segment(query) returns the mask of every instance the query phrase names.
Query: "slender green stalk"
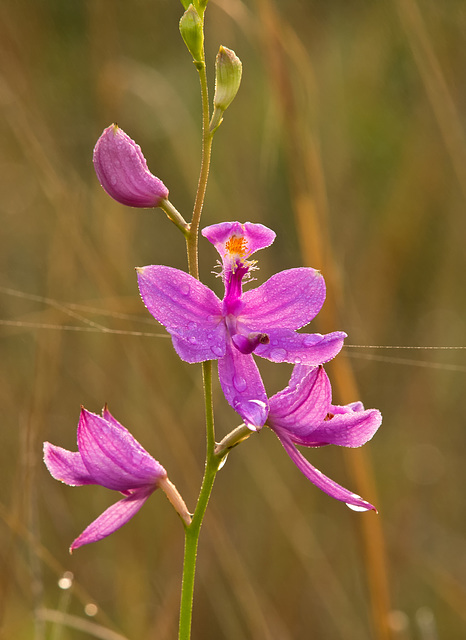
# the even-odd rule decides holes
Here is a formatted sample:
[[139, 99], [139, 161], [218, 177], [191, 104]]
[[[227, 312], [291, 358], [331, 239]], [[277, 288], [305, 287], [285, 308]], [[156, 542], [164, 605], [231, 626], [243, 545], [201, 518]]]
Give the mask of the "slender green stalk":
[[[195, 511], [190, 525], [185, 527], [185, 544], [179, 626], [179, 640], [190, 640], [191, 632], [194, 585], [198, 544], [201, 527], [213, 485], [221, 460], [214, 452], [215, 444], [214, 419], [212, 397], [212, 361], [202, 362], [206, 423], [206, 459], [204, 475]], [[197, 191], [189, 231], [185, 233], [186, 238], [189, 272], [193, 277], [199, 279], [198, 255], [198, 242], [199, 228], [209, 172], [213, 134], [209, 129], [209, 123], [210, 117], [208, 99], [208, 88], [205, 61], [195, 63], [199, 73], [201, 91], [202, 107], [202, 144], [201, 165]]]
[[215, 440], [214, 433], [214, 422], [212, 398], [212, 361], [202, 363], [205, 396], [207, 443], [207, 450], [205, 470], [202, 484], [196, 508], [191, 524], [185, 528], [185, 547], [179, 627], [179, 640], [190, 640], [195, 572], [199, 537], [201, 527], [215, 478], [221, 459], [214, 455]]
[[172, 204], [169, 200], [163, 199], [158, 206], [165, 212], [167, 216], [183, 233], [186, 238], [189, 234], [189, 226], [183, 218], [182, 216]]
[[209, 130], [209, 123], [210, 117], [208, 99], [208, 88], [205, 62], [196, 63], [199, 74], [201, 90], [202, 106], [202, 145], [201, 166], [196, 196], [190, 228], [190, 232], [186, 239], [189, 271], [194, 277], [199, 278], [198, 257], [198, 241], [199, 227], [209, 172], [213, 134]]

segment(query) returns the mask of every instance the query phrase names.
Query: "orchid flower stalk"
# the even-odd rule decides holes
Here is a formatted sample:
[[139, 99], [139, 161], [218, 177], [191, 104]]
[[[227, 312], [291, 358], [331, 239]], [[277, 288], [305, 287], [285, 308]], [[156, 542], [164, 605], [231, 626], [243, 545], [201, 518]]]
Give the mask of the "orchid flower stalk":
[[[206, 455], [204, 475], [195, 509], [192, 515], [164, 469], [104, 407], [101, 417], [82, 408], [77, 431], [78, 451], [72, 451], [44, 442], [44, 462], [53, 477], [71, 486], [96, 484], [118, 492], [124, 496], [91, 523], [72, 543], [70, 550], [104, 539], [128, 522], [158, 488], [162, 489], [180, 517], [185, 530], [185, 543], [178, 640], [190, 640], [196, 559], [200, 531], [218, 469], [223, 465], [227, 452], [266, 425], [277, 435], [290, 458], [308, 479], [327, 494], [357, 510], [374, 510], [373, 505], [325, 476], [304, 457], [297, 446], [316, 447], [332, 444], [348, 447], [360, 446], [370, 439], [382, 423], [378, 410], [365, 410], [360, 402], [344, 406], [332, 405], [330, 383], [322, 365], [338, 355], [347, 334], [338, 330], [324, 335], [301, 330], [313, 320], [325, 302], [326, 290], [323, 276], [316, 269], [299, 267], [276, 273], [258, 286], [249, 288], [258, 264], [251, 256], [274, 243], [275, 232], [261, 224], [233, 221], [206, 226], [201, 233], [217, 249], [224, 292], [222, 300], [199, 279], [198, 254], [199, 231], [209, 172], [213, 138], [240, 86], [242, 63], [233, 51], [222, 46], [217, 57], [214, 101], [210, 110], [204, 47], [204, 13], [208, 0], [181, 0], [186, 11], [180, 21], [180, 31], [199, 75], [202, 109], [202, 147], [199, 180], [189, 224], [168, 199], [168, 188], [150, 171], [140, 146], [115, 124], [106, 128], [95, 145], [93, 160], [97, 177], [104, 191], [122, 205], [138, 208], [161, 208], [185, 236], [189, 273], [166, 265], [150, 265], [137, 269], [140, 295], [149, 312], [169, 332], [176, 354], [187, 363], [202, 363], [206, 434]], [[212, 393], [212, 361], [217, 361], [219, 381], [226, 399], [244, 423], [216, 445]], [[256, 361], [257, 356], [275, 363], [295, 364], [288, 387], [268, 398]]]

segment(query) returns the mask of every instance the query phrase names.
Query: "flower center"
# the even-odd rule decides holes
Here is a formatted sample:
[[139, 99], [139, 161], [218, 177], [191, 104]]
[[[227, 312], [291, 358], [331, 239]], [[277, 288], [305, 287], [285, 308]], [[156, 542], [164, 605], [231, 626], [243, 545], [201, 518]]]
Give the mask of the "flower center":
[[236, 258], [234, 257], [244, 258], [248, 252], [247, 241], [245, 237], [241, 236], [232, 235], [227, 241], [225, 245], [226, 254], [228, 254], [230, 258]]

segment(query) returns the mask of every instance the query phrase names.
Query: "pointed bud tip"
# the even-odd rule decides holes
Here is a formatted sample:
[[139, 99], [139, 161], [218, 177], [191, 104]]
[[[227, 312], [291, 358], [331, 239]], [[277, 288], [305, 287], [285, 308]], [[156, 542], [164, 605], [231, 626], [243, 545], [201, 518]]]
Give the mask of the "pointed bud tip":
[[179, 25], [179, 30], [184, 41], [195, 62], [202, 62], [203, 58], [203, 45], [204, 39], [203, 28], [203, 24], [202, 20], [193, 4], [190, 4], [180, 20]]
[[216, 75], [215, 84], [214, 107], [222, 111], [225, 111], [237, 94], [241, 82], [242, 72], [242, 63], [233, 50], [227, 48], [221, 45], [216, 58]]

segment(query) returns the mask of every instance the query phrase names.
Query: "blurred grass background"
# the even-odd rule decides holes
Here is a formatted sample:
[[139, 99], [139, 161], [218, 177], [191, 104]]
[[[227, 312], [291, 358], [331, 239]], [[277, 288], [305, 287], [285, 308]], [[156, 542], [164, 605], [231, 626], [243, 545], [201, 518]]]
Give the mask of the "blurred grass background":
[[[161, 212], [130, 210], [110, 200], [97, 183], [91, 161], [93, 146], [104, 127], [115, 121], [143, 147], [150, 169], [168, 185], [172, 202], [188, 219], [196, 187], [200, 152], [198, 77], [177, 31], [182, 5], [174, 0], [89, 0], [80, 2], [8, 0], [0, 5], [0, 305], [2, 440], [0, 524], [0, 639], [75, 640], [86, 638], [170, 639], [176, 637], [183, 540], [181, 525], [163, 496], [157, 492], [140, 514], [118, 533], [69, 557], [68, 544], [117, 496], [99, 487], [69, 488], [51, 479], [41, 461], [43, 440], [74, 450], [80, 404], [97, 413], [104, 404], [167, 469], [189, 505], [194, 507], [203, 469], [204, 435], [200, 367], [179, 362], [167, 338], [133, 335], [127, 332], [161, 333], [138, 298], [134, 267], [155, 263], [187, 268], [182, 237]], [[243, 85], [215, 138], [211, 173], [202, 225], [234, 219], [262, 222], [278, 232], [274, 245], [259, 255], [259, 283], [278, 270], [308, 264], [321, 269], [328, 282], [328, 301], [313, 330], [346, 330], [349, 345], [465, 346], [466, 127], [466, 6], [462, 0], [392, 0], [388, 3], [303, 0], [211, 0], [206, 16], [206, 45], [210, 81], [219, 44], [233, 48], [243, 62]], [[466, 434], [460, 403], [466, 379], [465, 351], [409, 351], [345, 347], [330, 373], [337, 403], [359, 399], [383, 412], [384, 424], [372, 443], [360, 451], [329, 449], [305, 451], [320, 470], [377, 503], [379, 514], [356, 514], [318, 491], [301, 476], [268, 429], [233, 451], [218, 478], [201, 537], [195, 598], [193, 639], [460, 640], [466, 636], [466, 504], [464, 499]], [[239, 422], [216, 385], [216, 420], [218, 440]], [[259, 362], [270, 394], [286, 385], [291, 368]], [[201, 238], [201, 278], [220, 294], [220, 282], [210, 273], [217, 256], [208, 242]], [[65, 571], [75, 576], [70, 589], [59, 588]], [[68, 330], [67, 325], [98, 329], [94, 332]], [[346, 397], [357, 381], [359, 397]]]

